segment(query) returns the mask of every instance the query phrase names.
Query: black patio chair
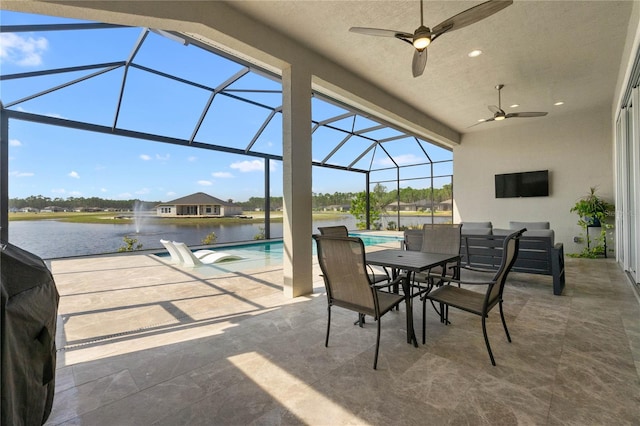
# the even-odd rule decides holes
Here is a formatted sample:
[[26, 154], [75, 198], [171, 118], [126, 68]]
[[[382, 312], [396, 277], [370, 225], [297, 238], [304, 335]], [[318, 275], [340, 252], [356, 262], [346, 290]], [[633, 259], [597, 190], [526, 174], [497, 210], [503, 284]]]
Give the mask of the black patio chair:
[[[461, 226], [457, 224], [424, 224], [421, 231], [409, 230], [405, 231], [405, 246], [407, 250], [412, 250], [433, 253], [459, 255], [461, 243]], [[414, 274], [411, 282], [412, 286], [413, 297], [419, 297], [422, 302], [423, 317], [422, 326], [422, 337], [423, 345], [426, 341], [426, 315], [425, 311], [427, 299], [425, 295], [429, 293], [433, 288], [443, 284], [443, 278], [451, 278], [455, 279], [459, 277], [460, 259], [444, 266], [438, 266], [424, 272]], [[440, 314], [439, 309], [431, 302], [436, 312]]]
[[375, 354], [373, 368], [377, 369], [381, 326], [381, 317], [404, 301], [404, 296], [392, 293], [381, 291], [379, 287], [371, 281], [367, 269], [364, 246], [361, 239], [353, 237], [341, 237], [313, 235], [317, 245], [317, 256], [326, 288], [328, 303], [328, 319], [325, 346], [328, 347], [331, 318], [331, 307], [335, 305], [358, 313], [372, 316], [377, 323], [377, 334]]
[[[512, 341], [506, 323], [503, 310], [503, 291], [507, 276], [516, 260], [518, 253], [520, 236], [527, 229], [521, 229], [510, 234], [504, 238], [502, 249], [502, 259], [498, 271], [484, 271], [472, 270], [475, 279], [465, 278], [466, 267], [461, 269], [461, 277], [457, 279], [435, 275], [433, 279], [440, 279], [448, 283], [437, 288], [426, 294], [424, 298], [440, 304], [440, 312], [441, 322], [448, 324], [448, 307], [454, 307], [482, 317], [482, 328], [485, 342], [492, 365], [496, 365], [489, 341], [486, 328], [486, 319], [490, 310], [498, 304], [502, 322], [508, 341]], [[477, 288], [484, 287], [482, 291], [473, 290], [464, 287]], [[488, 279], [478, 279], [479, 275], [485, 275]], [[461, 287], [451, 285], [452, 282], [463, 286]], [[425, 320], [423, 310], [423, 325]]]
[[[385, 268], [379, 267], [374, 267], [370, 265], [368, 267], [371, 280], [375, 283], [387, 282], [391, 281], [391, 277], [389, 273]], [[321, 235], [326, 236], [335, 236], [348, 237], [348, 231], [347, 227], [343, 225], [337, 226], [317, 227]]]

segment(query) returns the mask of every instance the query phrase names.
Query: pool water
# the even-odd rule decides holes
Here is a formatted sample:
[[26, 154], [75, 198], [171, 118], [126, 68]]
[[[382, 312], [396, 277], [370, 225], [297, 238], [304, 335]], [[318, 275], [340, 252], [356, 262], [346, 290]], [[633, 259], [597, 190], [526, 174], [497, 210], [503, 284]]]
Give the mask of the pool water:
[[374, 235], [369, 235], [361, 233], [351, 233], [348, 235], [355, 237], [359, 237], [363, 242], [365, 246], [371, 246], [375, 245], [386, 244], [395, 242], [399, 242], [403, 240], [403, 237], [388, 236]]
[[[283, 258], [283, 249], [284, 243], [281, 241], [260, 241], [251, 243], [214, 247], [215, 251], [223, 252], [240, 256], [243, 259], [224, 261], [198, 268], [196, 268], [197, 272], [210, 276], [226, 273], [234, 273], [243, 272], [255, 269], [265, 269], [281, 267]], [[403, 237], [364, 235], [365, 234], [350, 233], [350, 236], [356, 236], [362, 239], [365, 246], [371, 246], [383, 244], [392, 244], [398, 242], [397, 249]], [[169, 255], [166, 252], [157, 254], [162, 257]], [[313, 243], [313, 252], [315, 256], [315, 252], [316, 247]]]

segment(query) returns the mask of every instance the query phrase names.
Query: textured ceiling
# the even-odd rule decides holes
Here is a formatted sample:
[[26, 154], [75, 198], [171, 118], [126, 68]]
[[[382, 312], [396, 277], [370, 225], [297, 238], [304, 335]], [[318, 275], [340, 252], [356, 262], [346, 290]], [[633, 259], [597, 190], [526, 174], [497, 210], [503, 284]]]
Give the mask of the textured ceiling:
[[[516, 124], [525, 120], [538, 120], [542, 123], [545, 118], [515, 118], [500, 122], [485, 123], [469, 128], [479, 119], [493, 116], [487, 107], [498, 103], [496, 84], [503, 83], [502, 105], [506, 112], [548, 111], [550, 115], [564, 114], [580, 110], [611, 105], [632, 6], [631, 1], [518, 1], [494, 15], [470, 26], [442, 35], [428, 49], [428, 62], [424, 75], [413, 79], [411, 72], [412, 47], [397, 39], [362, 35], [349, 32], [351, 26], [384, 28], [412, 33], [420, 25], [420, 2], [399, 0], [395, 1], [231, 1], [230, 6], [311, 48], [462, 133]], [[424, 25], [431, 27], [481, 2], [424, 1]], [[475, 48], [485, 52], [475, 59], [466, 55]], [[566, 102], [563, 106], [553, 106], [559, 100]], [[508, 108], [515, 103], [520, 104], [519, 108]]]

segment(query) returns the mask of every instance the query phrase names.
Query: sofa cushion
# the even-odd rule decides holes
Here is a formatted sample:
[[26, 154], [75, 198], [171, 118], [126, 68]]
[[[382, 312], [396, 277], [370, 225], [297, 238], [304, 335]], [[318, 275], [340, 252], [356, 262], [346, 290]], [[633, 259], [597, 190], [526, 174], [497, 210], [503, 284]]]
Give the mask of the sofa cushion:
[[[550, 229], [535, 229], [526, 231], [521, 235], [524, 237], [530, 236], [531, 237], [550, 237], [552, 247], [554, 244], [554, 231]], [[493, 228], [493, 235], [502, 236], [506, 236], [514, 232], [513, 229], [503, 229]]]
[[550, 222], [527, 222], [511, 221], [509, 224], [510, 229], [519, 229], [526, 228], [527, 230], [540, 229], [550, 229]]
[[485, 228], [492, 228], [492, 222], [488, 221], [489, 222], [461, 222], [461, 224], [464, 230], [465, 227], [469, 229], [474, 228], [472, 229]]
[[461, 222], [461, 235], [491, 235], [492, 231], [492, 222]]
[[554, 244], [554, 231], [550, 229], [534, 229], [532, 230], [528, 230], [522, 234], [524, 235], [522, 236], [541, 237], [550, 237], [552, 247]]
[[468, 228], [464, 226], [461, 229], [461, 234], [464, 235], [492, 235], [492, 228], [488, 227], [484, 228]]

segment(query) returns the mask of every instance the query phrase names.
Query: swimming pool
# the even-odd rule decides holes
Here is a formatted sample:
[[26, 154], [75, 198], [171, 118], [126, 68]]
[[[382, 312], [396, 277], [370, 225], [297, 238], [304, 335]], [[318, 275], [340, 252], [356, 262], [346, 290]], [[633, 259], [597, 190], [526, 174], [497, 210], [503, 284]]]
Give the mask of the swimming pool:
[[[255, 269], [265, 269], [278, 267], [282, 266], [284, 242], [280, 241], [258, 241], [250, 243], [231, 245], [214, 246], [213, 250], [236, 255], [243, 259], [224, 261], [196, 268], [197, 272], [212, 276], [226, 273], [243, 272]], [[373, 235], [366, 235], [366, 233], [350, 233], [349, 235], [361, 238], [365, 246], [372, 246], [384, 244], [393, 244], [397, 249], [403, 237]], [[165, 251], [157, 254], [159, 257], [165, 257], [169, 255]], [[313, 243], [313, 253], [316, 254], [316, 247]]]

